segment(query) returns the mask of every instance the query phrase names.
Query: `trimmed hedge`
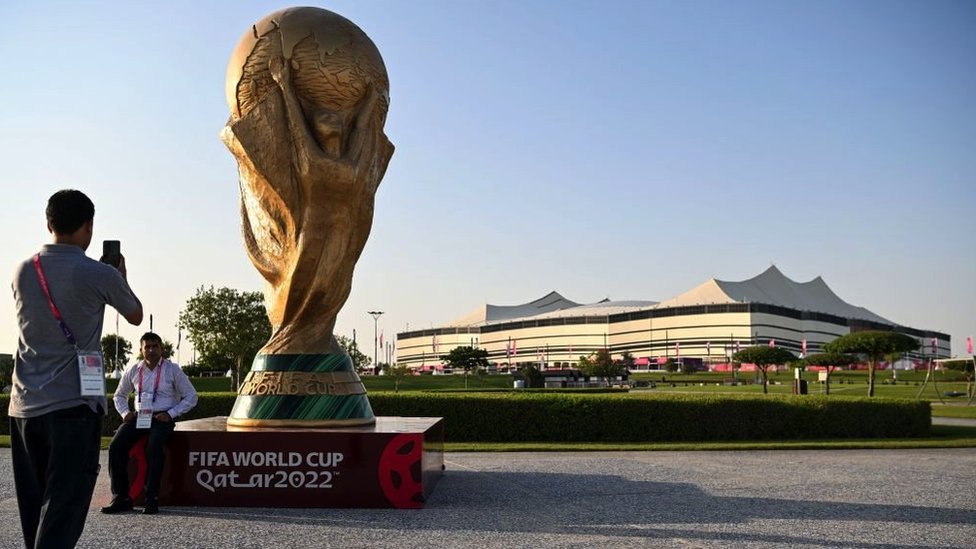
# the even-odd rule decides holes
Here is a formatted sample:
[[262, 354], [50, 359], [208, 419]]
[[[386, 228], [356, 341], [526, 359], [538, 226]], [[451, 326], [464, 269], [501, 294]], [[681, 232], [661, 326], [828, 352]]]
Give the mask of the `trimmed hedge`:
[[[177, 420], [180, 421], [217, 416], [225, 416], [229, 415], [238, 394], [231, 392], [199, 392], [198, 397], [198, 403], [192, 410]], [[104, 418], [102, 431], [104, 436], [111, 436], [121, 423], [121, 417], [115, 410], [109, 394], [109, 405], [113, 410]], [[130, 398], [130, 408], [134, 409], [132, 403]]]
[[466, 394], [418, 393], [371, 393], [369, 397], [375, 414], [394, 416], [441, 416], [445, 418], [445, 440], [451, 441], [516, 442], [541, 441], [594, 442], [706, 441], [800, 439], [923, 437], [930, 433], [931, 411], [928, 401], [808, 396], [733, 396], [688, 395], [646, 396], [610, 394], [481, 393]]
[[[930, 434], [931, 410], [928, 401], [884, 399], [859, 397], [686, 395], [651, 396], [626, 394], [528, 393], [519, 391], [506, 393], [372, 392], [368, 396], [375, 414], [381, 416], [444, 417], [446, 441], [507, 442], [550, 441], [571, 442], [734, 441], [859, 438], [897, 438], [924, 437]], [[198, 405], [181, 420], [228, 415], [236, 398], [235, 393], [200, 393]], [[10, 434], [6, 416], [9, 395], [0, 395], [0, 434]], [[110, 435], [118, 426], [120, 418], [113, 410], [104, 421], [103, 434]]]
[[[236, 399], [236, 393], [224, 392], [220, 393], [198, 393], [198, 405], [187, 414], [179, 418], [179, 420], [195, 419], [216, 416], [225, 416], [229, 414]], [[114, 408], [111, 393], [108, 397], [109, 412], [103, 419], [102, 436], [112, 436], [121, 423], [121, 418]], [[0, 399], [0, 435], [10, 435], [8, 414], [9, 394], [1, 394]], [[133, 402], [130, 397], [130, 408]]]
[[[222, 377], [191, 377], [190, 381], [198, 393], [203, 392], [233, 392], [232, 382], [230, 378]], [[110, 397], [118, 386], [119, 380], [114, 378], [108, 378], [106, 381], [106, 391]]]

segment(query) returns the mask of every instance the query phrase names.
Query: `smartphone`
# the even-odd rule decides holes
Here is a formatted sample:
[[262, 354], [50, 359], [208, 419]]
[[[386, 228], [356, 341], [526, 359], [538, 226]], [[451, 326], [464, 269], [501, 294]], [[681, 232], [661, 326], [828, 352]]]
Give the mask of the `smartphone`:
[[120, 241], [116, 240], [105, 240], [103, 243], [103, 253], [100, 261], [118, 269], [120, 265], [121, 260]]

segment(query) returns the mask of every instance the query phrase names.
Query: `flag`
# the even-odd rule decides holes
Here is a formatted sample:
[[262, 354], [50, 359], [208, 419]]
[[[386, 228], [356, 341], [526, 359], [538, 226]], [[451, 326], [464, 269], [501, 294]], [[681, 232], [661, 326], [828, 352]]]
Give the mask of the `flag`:
[[707, 354], [709, 355], [711, 354], [710, 347], [710, 341], [708, 341], [706, 342], [706, 346]]
[[933, 337], [931, 340], [931, 345], [932, 353], [935, 354], [937, 353], [937, 338]]
[[517, 355], [517, 340], [513, 340], [512, 343], [512, 350], [511, 352], [513, 356]]
[[438, 349], [437, 336], [436, 333], [432, 335], [432, 349], [434, 353], [438, 353]]
[[806, 356], [807, 350], [807, 342], [805, 338], [803, 338], [801, 342], [801, 353]]
[[973, 355], [974, 353], [973, 340], [972, 336], [968, 336], [970, 337], [967, 337], [967, 354]]
[[182, 337], [182, 329], [181, 326], [178, 330], [178, 341], [176, 346], [176, 350], [179, 350], [180, 348]]
[[384, 336], [383, 331], [380, 332], [379, 341], [379, 346], [382, 347], [383, 347], [384, 343]]
[[675, 344], [675, 351], [676, 357], [680, 356], [680, 344], [681, 343], [677, 342]]
[[735, 348], [736, 352], [739, 352], [741, 348], [740, 341], [737, 340], [735, 344]]
[[774, 348], [775, 346], [775, 340], [771, 339], [769, 341], [769, 346], [770, 348]]

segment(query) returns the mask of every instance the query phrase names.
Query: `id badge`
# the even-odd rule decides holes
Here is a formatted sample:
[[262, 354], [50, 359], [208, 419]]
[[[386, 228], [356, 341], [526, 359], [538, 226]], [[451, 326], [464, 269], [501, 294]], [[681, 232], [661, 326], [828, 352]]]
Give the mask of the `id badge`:
[[152, 417], [153, 413], [152, 410], [142, 409], [137, 412], [136, 427], [138, 429], [149, 429], [151, 426]]
[[80, 390], [81, 396], [105, 396], [106, 392], [105, 388], [103, 360], [100, 352], [86, 351], [79, 351], [77, 355], [78, 361], [80, 380]]

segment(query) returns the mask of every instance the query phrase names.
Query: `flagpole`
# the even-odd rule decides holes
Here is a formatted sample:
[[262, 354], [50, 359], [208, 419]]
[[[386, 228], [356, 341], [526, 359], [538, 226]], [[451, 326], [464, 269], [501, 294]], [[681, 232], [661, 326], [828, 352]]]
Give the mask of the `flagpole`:
[[[967, 353], [971, 356], [973, 364], [974, 371], [973, 372], [973, 376], [970, 377], [971, 380], [976, 376], [976, 354], [974, 354], [973, 341], [972, 336], [967, 336]], [[967, 390], [970, 392], [969, 399], [967, 403], [967, 406], [972, 404], [973, 401], [976, 396], [976, 390], [973, 390], [973, 386], [972, 381], [970, 381], [969, 386]]]
[[647, 369], [650, 370], [651, 368], [651, 361], [653, 357], [653, 312], [649, 310], [649, 343], [648, 360]]

